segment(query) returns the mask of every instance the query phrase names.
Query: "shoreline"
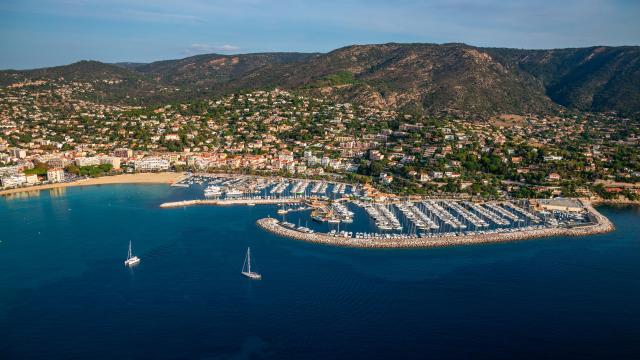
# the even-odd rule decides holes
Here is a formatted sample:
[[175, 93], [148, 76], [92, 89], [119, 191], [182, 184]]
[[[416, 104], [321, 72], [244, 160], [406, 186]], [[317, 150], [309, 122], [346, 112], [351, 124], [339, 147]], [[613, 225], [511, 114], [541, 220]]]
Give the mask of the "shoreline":
[[282, 226], [275, 218], [263, 218], [256, 221], [259, 227], [275, 235], [308, 242], [334, 246], [357, 248], [427, 248], [482, 244], [519, 241], [540, 238], [559, 236], [583, 236], [607, 233], [613, 231], [615, 227], [608, 218], [601, 214], [589, 203], [584, 203], [587, 210], [594, 218], [596, 222], [594, 224], [570, 228], [550, 228], [520, 231], [509, 233], [483, 234], [459, 236], [447, 236], [427, 238], [414, 237], [399, 239], [362, 239], [334, 236], [322, 233], [305, 233]]
[[594, 205], [598, 205], [617, 206], [640, 206], [640, 200], [593, 200], [590, 202]]
[[19, 193], [52, 189], [60, 188], [89, 186], [115, 184], [173, 184], [185, 176], [185, 173], [165, 172], [160, 173], [148, 173], [126, 174], [85, 179], [72, 182], [45, 184], [6, 190], [0, 190], [0, 196], [10, 195]]
[[[321, 233], [305, 233], [282, 226], [275, 218], [263, 218], [256, 221], [257, 225], [267, 231], [280, 236], [308, 242], [336, 246], [359, 248], [426, 248], [506, 242], [557, 236], [582, 236], [605, 233], [615, 230], [615, 226], [609, 220], [595, 209], [593, 205], [638, 205], [638, 202], [619, 202], [603, 200], [589, 201], [585, 199], [580, 199], [593, 221], [592, 224], [576, 227], [559, 227], [518, 231], [507, 233], [478, 234], [459, 236], [445, 236], [425, 238], [415, 237], [396, 239], [373, 238], [369, 239], [340, 237]], [[73, 182], [48, 184], [0, 191], [0, 196], [58, 188], [119, 184], [174, 184], [185, 177], [185, 173], [164, 172], [154, 173], [125, 174], [86, 179]], [[197, 205], [245, 205], [295, 203], [305, 201], [299, 197], [288, 199], [194, 199], [160, 204], [160, 208], [173, 208]]]

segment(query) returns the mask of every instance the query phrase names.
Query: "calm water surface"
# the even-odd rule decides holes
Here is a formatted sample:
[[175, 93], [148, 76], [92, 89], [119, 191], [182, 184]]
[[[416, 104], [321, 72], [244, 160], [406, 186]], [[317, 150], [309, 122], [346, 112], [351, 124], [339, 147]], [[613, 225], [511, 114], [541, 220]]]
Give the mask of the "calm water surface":
[[[189, 190], [157, 185], [114, 185], [39, 192], [38, 196], [0, 199], [0, 359], [180, 359], [311, 358], [315, 359], [534, 358], [640, 359], [640, 213], [637, 208], [600, 208], [619, 227], [615, 233], [579, 238], [557, 238], [501, 244], [436, 249], [404, 250], [347, 249], [315, 245], [277, 237], [256, 228], [255, 219], [275, 213], [275, 206], [197, 207], [174, 209], [158, 209], [160, 202], [195, 197]], [[239, 274], [247, 245], [252, 247], [255, 268], [263, 274], [263, 281], [251, 282]], [[122, 266], [130, 239], [143, 262], [132, 270]]]

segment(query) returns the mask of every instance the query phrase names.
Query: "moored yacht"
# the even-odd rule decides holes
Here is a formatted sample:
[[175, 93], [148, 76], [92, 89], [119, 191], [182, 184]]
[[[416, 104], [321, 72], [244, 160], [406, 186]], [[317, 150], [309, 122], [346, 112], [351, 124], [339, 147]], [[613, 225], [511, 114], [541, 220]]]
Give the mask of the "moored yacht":
[[211, 197], [218, 196], [222, 194], [222, 192], [221, 188], [217, 186], [212, 185], [205, 188], [204, 193], [205, 196], [207, 197]]
[[230, 188], [225, 192], [226, 196], [239, 196], [243, 194], [243, 192], [237, 189], [233, 188]]

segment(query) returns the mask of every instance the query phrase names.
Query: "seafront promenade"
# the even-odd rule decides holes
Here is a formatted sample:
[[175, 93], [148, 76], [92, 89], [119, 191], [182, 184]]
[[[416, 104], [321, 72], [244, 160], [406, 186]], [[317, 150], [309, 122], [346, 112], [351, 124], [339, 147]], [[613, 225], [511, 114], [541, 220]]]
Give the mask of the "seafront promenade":
[[588, 225], [572, 227], [553, 227], [529, 230], [519, 230], [512, 232], [485, 234], [473, 234], [457, 236], [423, 237], [383, 238], [360, 238], [346, 237], [338, 235], [334, 236], [323, 233], [308, 233], [285, 227], [277, 220], [273, 218], [262, 218], [257, 221], [257, 226], [277, 235], [314, 243], [338, 246], [364, 248], [427, 248], [505, 242], [556, 236], [582, 236], [609, 232], [616, 229], [609, 219], [602, 215], [589, 204], [585, 204], [585, 207], [592, 216], [594, 222]]
[[2, 190], [0, 190], [0, 196], [5, 195], [10, 195], [24, 192], [35, 191], [59, 188], [76, 187], [117, 184], [172, 184], [177, 182], [185, 177], [185, 173], [169, 172], [162, 172], [160, 173], [147, 173], [125, 174], [110, 176], [104, 176], [96, 178], [91, 178], [83, 179], [71, 182], [66, 182], [54, 183], [24, 187]]

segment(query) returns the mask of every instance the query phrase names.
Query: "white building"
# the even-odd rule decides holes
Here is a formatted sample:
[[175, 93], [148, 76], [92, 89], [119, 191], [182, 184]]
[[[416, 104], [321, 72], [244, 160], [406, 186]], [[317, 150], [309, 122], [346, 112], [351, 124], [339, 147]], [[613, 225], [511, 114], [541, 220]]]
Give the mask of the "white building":
[[422, 182], [427, 182], [431, 181], [431, 178], [428, 173], [420, 173], [419, 181]]
[[49, 169], [47, 172], [47, 180], [51, 182], [62, 182], [66, 179], [64, 177], [64, 173], [63, 169], [57, 168], [53, 169]]
[[17, 175], [23, 171], [24, 166], [20, 165], [15, 165], [17, 166], [10, 166], [0, 167], [0, 178], [9, 176], [13, 175]]
[[9, 150], [9, 154], [13, 157], [22, 159], [25, 158], [26, 158], [26, 151], [22, 149], [16, 148], [14, 148]]
[[120, 169], [120, 158], [116, 157], [104, 156], [100, 158], [100, 164], [108, 164], [112, 166], [112, 169], [116, 170]]
[[11, 175], [0, 178], [0, 182], [3, 187], [10, 187], [17, 186], [25, 184], [27, 180], [25, 174], [13, 174], [15, 175]]
[[39, 182], [38, 176], [35, 174], [31, 174], [29, 175], [25, 175], [26, 184], [31, 185], [35, 184]]
[[101, 164], [101, 158], [96, 156], [92, 157], [77, 157], [75, 160], [76, 165], [80, 167], [89, 166], [96, 166]]
[[49, 159], [46, 161], [47, 165], [51, 168], [62, 168], [66, 167], [69, 163], [69, 160], [62, 158], [56, 157], [54, 158]]
[[562, 156], [552, 155], [547, 155], [549, 156], [544, 156], [544, 161], [559, 161], [563, 159], [563, 157]]
[[108, 164], [112, 166], [114, 170], [120, 169], [120, 159], [116, 157], [106, 156], [95, 156], [93, 157], [79, 157], [75, 159], [76, 165], [80, 167], [87, 166], [96, 166], [104, 164]]
[[282, 150], [278, 155], [278, 159], [281, 161], [290, 162], [294, 160], [294, 157], [292, 152], [287, 150]]
[[390, 184], [393, 180], [393, 176], [386, 173], [380, 173], [380, 181], [385, 184]]
[[375, 161], [379, 161], [384, 159], [384, 156], [380, 151], [376, 150], [370, 150], [369, 155], [369, 159]]
[[142, 172], [147, 171], [162, 171], [170, 169], [170, 162], [165, 159], [154, 157], [148, 157], [146, 158], [134, 161], [134, 166], [136, 171]]

